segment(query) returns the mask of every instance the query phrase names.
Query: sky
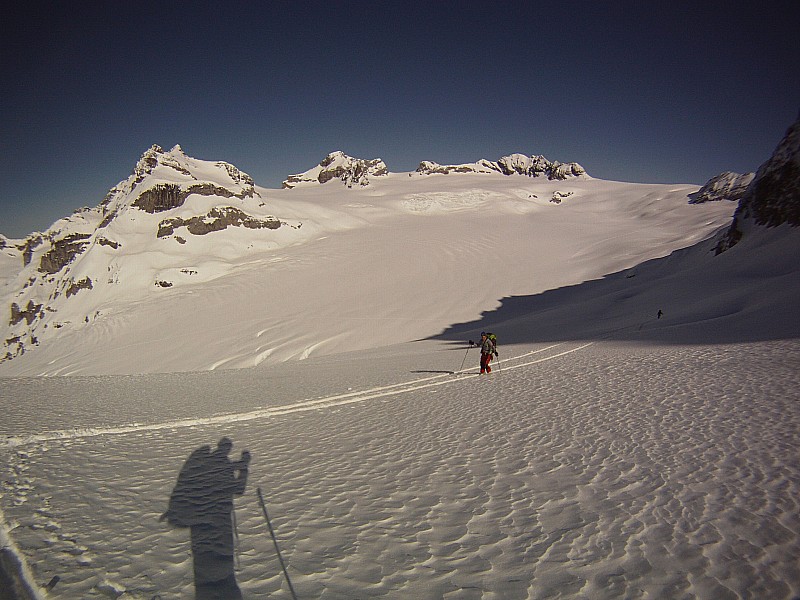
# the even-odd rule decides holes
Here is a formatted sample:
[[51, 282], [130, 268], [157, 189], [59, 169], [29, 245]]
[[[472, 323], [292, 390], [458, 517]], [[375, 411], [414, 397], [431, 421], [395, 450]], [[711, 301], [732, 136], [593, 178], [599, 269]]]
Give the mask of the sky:
[[446, 164], [498, 158], [513, 152], [545, 155], [548, 159], [581, 163], [593, 177], [623, 181], [701, 184], [722, 171], [751, 172], [767, 159], [800, 110], [800, 55], [796, 34], [800, 6], [795, 2], [748, 3], [731, 8], [730, 2], [562, 2], [554, 4], [507, 2], [282, 2], [135, 2], [25, 2], [5, 11], [0, 26], [0, 233], [16, 239], [41, 230], [80, 207], [98, 205], [112, 186], [128, 177], [141, 154], [154, 143], [168, 149], [177, 143], [193, 158], [228, 161], [251, 175], [258, 185], [277, 189], [288, 175], [308, 170], [335, 149], [360, 158], [382, 158], [393, 172], [413, 171], [423, 159]]

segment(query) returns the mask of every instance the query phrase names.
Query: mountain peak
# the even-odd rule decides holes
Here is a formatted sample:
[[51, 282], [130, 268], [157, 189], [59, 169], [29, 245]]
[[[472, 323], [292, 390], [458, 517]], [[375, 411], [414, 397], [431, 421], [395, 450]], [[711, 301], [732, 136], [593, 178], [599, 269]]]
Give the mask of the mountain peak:
[[742, 198], [755, 175], [754, 173], [739, 174], [734, 172], [726, 171], [711, 178], [701, 189], [694, 193], [689, 195], [691, 204], [697, 204], [712, 201], [719, 201], [723, 200], [734, 201], [738, 201]]
[[753, 227], [771, 227], [787, 224], [794, 227], [800, 226], [800, 116], [795, 123], [791, 125], [769, 160], [762, 164], [741, 199], [735, 213], [731, 226], [717, 246], [717, 255], [735, 245]]
[[324, 184], [333, 179], [338, 178], [348, 187], [355, 185], [365, 186], [370, 184], [370, 177], [378, 177], [388, 175], [388, 170], [385, 163], [379, 158], [369, 160], [350, 157], [341, 150], [337, 150], [328, 154], [318, 165], [302, 173], [289, 176], [282, 184], [283, 189], [291, 189], [299, 185], [316, 183]]
[[[275, 237], [294, 239], [293, 235], [274, 232], [288, 224], [274, 216], [255, 190], [252, 178], [229, 163], [198, 160], [185, 155], [178, 144], [167, 153], [155, 143], [141, 155], [131, 175], [111, 189], [98, 207], [81, 209], [57, 221], [45, 232], [31, 235], [8, 249], [5, 238], [0, 237], [0, 248], [5, 248], [6, 262], [19, 260], [20, 265], [9, 297], [11, 318], [0, 363], [23, 354], [42, 340], [53, 337], [61, 327], [75, 328], [87, 325], [100, 314], [102, 306], [149, 296], [153, 290], [179, 285], [191, 280], [214, 278], [214, 268], [193, 262], [199, 249], [208, 248], [207, 236], [214, 237], [215, 257], [223, 252], [234, 258], [247, 254], [249, 247], [275, 244]], [[248, 236], [250, 246], [238, 245], [234, 241]]]

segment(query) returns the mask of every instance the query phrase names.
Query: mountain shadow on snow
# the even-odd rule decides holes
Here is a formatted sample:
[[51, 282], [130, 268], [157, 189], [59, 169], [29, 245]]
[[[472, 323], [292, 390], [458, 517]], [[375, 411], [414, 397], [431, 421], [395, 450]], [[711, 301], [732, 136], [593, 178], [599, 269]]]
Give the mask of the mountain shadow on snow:
[[[754, 232], [742, 243], [722, 254], [714, 255], [714, 247], [719, 236], [669, 255], [605, 277], [532, 295], [501, 298], [498, 308], [484, 312], [478, 320], [453, 325], [440, 334], [431, 338], [462, 343], [477, 331], [491, 330], [497, 333], [501, 345], [588, 339], [622, 339], [680, 344], [717, 344], [800, 338], [800, 320], [796, 308], [800, 267], [785, 260], [785, 256], [799, 254], [800, 240], [791, 227], [784, 225], [780, 228]], [[753, 321], [761, 324], [757, 330], [753, 326]]]

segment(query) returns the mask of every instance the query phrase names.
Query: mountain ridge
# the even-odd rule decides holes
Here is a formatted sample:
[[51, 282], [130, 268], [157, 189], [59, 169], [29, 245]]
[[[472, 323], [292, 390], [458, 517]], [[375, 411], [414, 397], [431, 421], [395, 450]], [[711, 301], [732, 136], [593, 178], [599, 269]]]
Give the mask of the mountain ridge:
[[[332, 153], [295, 189], [271, 190], [257, 186], [250, 176], [227, 162], [192, 159], [177, 145], [167, 152], [155, 145], [144, 152], [129, 177], [112, 188], [96, 208], [85, 207], [22, 240], [0, 239], [0, 297], [7, 308], [0, 373], [67, 374], [81, 372], [138, 372], [227, 368], [303, 358], [313, 353], [362, 348], [428, 336], [455, 322], [465, 322], [501, 297], [534, 293], [601, 277], [705, 239], [729, 224], [734, 210], [719, 202], [689, 203], [698, 186], [610, 182], [591, 178], [579, 164], [551, 162], [538, 155], [511, 154], [498, 160], [445, 166], [424, 161], [414, 173], [390, 173], [381, 159], [354, 159], [339, 151]], [[471, 292], [470, 278], [477, 269], [486, 283], [477, 296]], [[424, 295], [448, 280], [447, 295], [429, 302]], [[372, 320], [369, 336], [355, 327], [365, 310]], [[183, 338], [194, 341], [191, 355], [177, 350]], [[149, 348], [144, 354], [124, 349]], [[237, 316], [222, 324], [221, 315]], [[344, 185], [327, 186], [335, 178]], [[160, 338], [163, 349], [152, 346]]]

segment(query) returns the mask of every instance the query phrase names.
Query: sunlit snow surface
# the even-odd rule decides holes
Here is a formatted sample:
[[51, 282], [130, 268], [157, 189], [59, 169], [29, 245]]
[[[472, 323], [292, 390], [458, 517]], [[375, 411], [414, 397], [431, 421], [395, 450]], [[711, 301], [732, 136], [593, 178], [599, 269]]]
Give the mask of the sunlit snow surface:
[[[192, 598], [194, 587], [190, 533], [161, 521], [182, 465], [193, 451], [227, 436], [234, 441], [233, 458], [252, 452], [247, 491], [235, 501], [239, 540], [236, 578], [245, 598], [290, 598], [255, 491], [262, 488], [298, 598], [506, 599], [525, 598], [774, 598], [792, 600], [800, 595], [800, 348], [798, 232], [785, 226], [751, 233], [737, 246], [715, 258], [711, 236], [730, 221], [734, 204], [688, 205], [689, 186], [626, 184], [587, 179], [556, 183], [489, 176], [423, 178], [406, 174], [360, 191], [326, 187], [263, 193], [267, 208], [282, 218], [314, 217], [302, 240], [219, 263], [214, 238], [201, 239], [196, 254], [167, 257], [203, 271], [205, 279], [123, 297], [113, 282], [92, 291], [108, 301], [95, 321], [80, 319], [0, 369], [0, 503], [8, 535], [39, 586], [59, 577], [50, 598]], [[499, 334], [501, 361], [489, 376], [477, 376], [478, 354], [466, 344], [487, 327]], [[93, 295], [75, 296], [75, 315], [88, 313]]]
[[254, 489], [262, 487], [295, 590], [300, 598], [728, 598], [793, 598], [800, 590], [796, 559], [800, 552], [800, 470], [798, 452], [800, 377], [798, 340], [710, 346], [636, 344], [609, 340], [520, 345], [505, 349], [491, 376], [476, 376], [477, 351], [425, 341], [363, 356], [322, 357], [268, 369], [168, 375], [6, 380], [3, 397], [26, 399], [9, 405], [4, 427], [3, 511], [38, 583], [60, 576], [50, 598], [103, 598], [123, 591], [130, 598], [193, 597], [188, 531], [159, 523], [182, 462], [196, 448], [228, 436], [253, 455], [247, 493], [236, 501], [240, 570], [235, 574], [245, 598], [290, 597]]

